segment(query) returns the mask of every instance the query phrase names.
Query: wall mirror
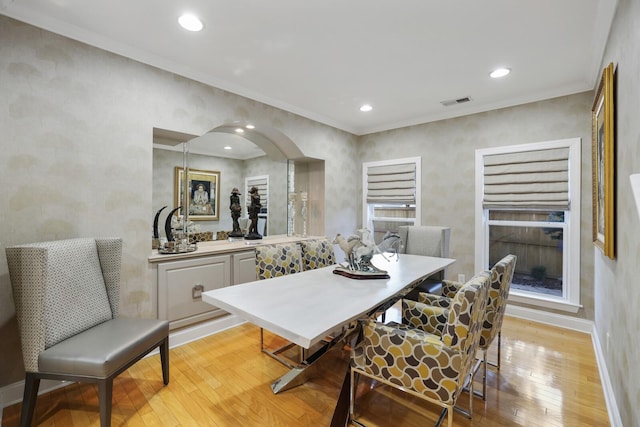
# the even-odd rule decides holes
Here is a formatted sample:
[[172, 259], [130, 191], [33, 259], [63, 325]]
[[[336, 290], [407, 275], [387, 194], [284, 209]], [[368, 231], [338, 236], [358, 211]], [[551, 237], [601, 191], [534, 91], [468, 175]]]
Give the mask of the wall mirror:
[[[151, 219], [161, 207], [167, 206], [160, 216], [160, 234], [164, 236], [164, 223], [169, 212], [176, 207], [183, 204], [180, 195], [186, 193], [190, 200], [194, 200], [196, 188], [207, 195], [208, 203], [190, 208], [189, 219], [199, 241], [225, 238], [225, 232], [231, 231], [230, 195], [233, 188], [238, 188], [241, 194], [242, 213], [241, 218], [247, 218], [247, 186], [255, 185], [260, 188], [263, 211], [260, 216], [259, 228], [266, 235], [280, 235], [309, 233], [319, 228], [311, 225], [302, 228], [302, 219], [296, 221], [289, 218], [290, 213], [301, 216], [300, 210], [291, 209], [291, 200], [299, 199], [302, 193], [308, 194], [309, 180], [308, 176], [309, 164], [321, 162], [323, 171], [324, 161], [306, 158], [293, 141], [275, 129], [246, 122], [234, 122], [219, 126], [200, 136], [196, 136], [164, 129], [153, 128], [153, 186]], [[187, 163], [193, 188], [181, 188], [183, 168]], [[313, 211], [316, 216], [324, 209], [317, 206], [318, 198], [324, 201], [324, 175], [322, 174], [322, 188], [315, 190], [322, 195], [317, 195]]]

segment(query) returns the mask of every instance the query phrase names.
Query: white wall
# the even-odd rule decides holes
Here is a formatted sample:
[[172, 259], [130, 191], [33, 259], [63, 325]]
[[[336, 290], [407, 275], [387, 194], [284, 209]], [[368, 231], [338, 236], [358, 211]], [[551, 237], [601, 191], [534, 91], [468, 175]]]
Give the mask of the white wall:
[[154, 127], [195, 135], [200, 135], [225, 122], [244, 120], [266, 124], [282, 132], [295, 142], [307, 156], [326, 160], [326, 232], [329, 236], [356, 229], [356, 201], [353, 197], [359, 172], [355, 159], [357, 137], [300, 117], [65, 38], [0, 15], [0, 181], [3, 187], [0, 208], [0, 338], [3, 343], [0, 355], [0, 387], [21, 380], [23, 370], [4, 248], [15, 244], [83, 236], [120, 236], [124, 238], [121, 301], [122, 315], [145, 317], [154, 316], [150, 271], [147, 261], [152, 223], [152, 144]]
[[581, 263], [583, 273], [581, 279], [581, 304], [585, 307], [579, 311], [578, 316], [593, 319], [594, 306], [593, 281], [590, 272], [593, 267], [593, 254], [591, 237], [591, 108], [594, 93], [589, 92], [529, 104], [373, 134], [361, 138], [360, 157], [365, 161], [422, 156], [422, 213], [421, 224], [451, 226], [450, 256], [457, 262], [447, 269], [448, 278], [456, 279], [459, 272], [469, 277], [474, 275], [475, 209], [475, 179], [474, 162], [476, 149], [578, 137], [582, 139], [581, 157], [582, 161]]
[[611, 335], [607, 362], [623, 423], [630, 426], [640, 420], [640, 366], [639, 314], [640, 226], [629, 187], [628, 174], [640, 172], [640, 72], [640, 3], [630, 0], [621, 0], [602, 66], [612, 61], [618, 64], [617, 121], [617, 260], [610, 261], [591, 245], [591, 138], [589, 117], [593, 93], [586, 93], [460, 118], [369, 135], [361, 138], [202, 84], [132, 61], [0, 16], [0, 181], [3, 187], [0, 215], [0, 335], [4, 347], [0, 357], [0, 387], [22, 379], [22, 363], [18, 351], [6, 351], [19, 345], [4, 248], [19, 243], [91, 235], [118, 235], [124, 237], [123, 314], [138, 316], [153, 316], [147, 259], [152, 210], [151, 193], [152, 177], [152, 128], [156, 127], [199, 135], [222, 123], [235, 120], [260, 120], [279, 130], [295, 141], [307, 156], [326, 160], [325, 227], [327, 236], [354, 231], [360, 221], [361, 162], [422, 155], [423, 224], [447, 224], [453, 227], [451, 256], [458, 259], [448, 274], [473, 273], [473, 169], [474, 149], [573, 137], [582, 137], [582, 271], [581, 318], [594, 319], [602, 343], [607, 332]]
[[[605, 354], [607, 367], [619, 409], [623, 426], [637, 426], [640, 421], [640, 348], [638, 333], [640, 329], [640, 223], [630, 185], [629, 175], [640, 171], [640, 54], [640, 2], [633, 0], [620, 0], [614, 20], [601, 68], [612, 62], [617, 65], [615, 102], [616, 118], [615, 134], [616, 150], [616, 230], [615, 261], [605, 257], [599, 249], [593, 249], [595, 259], [593, 272], [595, 284], [595, 323]], [[608, 352], [606, 334], [610, 334]]]

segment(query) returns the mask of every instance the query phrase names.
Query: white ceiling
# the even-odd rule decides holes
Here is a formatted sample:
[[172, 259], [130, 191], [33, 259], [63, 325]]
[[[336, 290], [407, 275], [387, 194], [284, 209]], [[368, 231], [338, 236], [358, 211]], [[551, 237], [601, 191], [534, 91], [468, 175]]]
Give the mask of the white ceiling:
[[249, 138], [229, 133], [217, 131], [211, 131], [199, 136], [189, 135], [172, 131], [160, 129], [154, 129], [153, 144], [154, 149], [161, 149], [180, 152], [182, 153], [185, 148], [182, 143], [189, 142], [186, 148], [189, 153], [243, 160], [251, 159], [266, 155], [265, 151], [260, 148]]
[[[0, 13], [37, 26], [246, 97], [265, 103], [359, 135], [592, 90], [599, 75], [601, 58], [618, 0], [225, 0], [0, 0]], [[196, 13], [204, 21], [205, 29], [197, 34], [178, 27], [177, 17], [184, 12]], [[512, 68], [512, 74], [500, 80], [489, 79], [488, 72], [499, 66]], [[440, 101], [457, 99], [470, 96], [472, 102], [446, 107]], [[369, 102], [375, 109], [363, 114], [358, 107]]]

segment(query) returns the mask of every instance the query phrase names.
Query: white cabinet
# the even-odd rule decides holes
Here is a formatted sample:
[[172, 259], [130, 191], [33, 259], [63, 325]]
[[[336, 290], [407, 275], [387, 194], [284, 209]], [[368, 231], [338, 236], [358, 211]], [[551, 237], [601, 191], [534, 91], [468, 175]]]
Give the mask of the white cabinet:
[[233, 266], [233, 284], [239, 284], [257, 280], [257, 276], [255, 258], [255, 250], [238, 253], [233, 254], [233, 258], [232, 262]]
[[[155, 252], [149, 257], [149, 265], [152, 270], [155, 283], [157, 310], [157, 318], [169, 321], [171, 330], [207, 320], [229, 315], [224, 310], [203, 302], [200, 296], [202, 292], [257, 280], [255, 261], [255, 249], [243, 241], [235, 242], [216, 241], [199, 243], [197, 252], [172, 255], [162, 255]], [[297, 243], [314, 237], [267, 236], [257, 244]]]
[[158, 318], [171, 321], [169, 326], [173, 329], [226, 314], [226, 312], [202, 301], [201, 293], [207, 291], [231, 285], [231, 255], [217, 255], [194, 259], [169, 262], [158, 264]]

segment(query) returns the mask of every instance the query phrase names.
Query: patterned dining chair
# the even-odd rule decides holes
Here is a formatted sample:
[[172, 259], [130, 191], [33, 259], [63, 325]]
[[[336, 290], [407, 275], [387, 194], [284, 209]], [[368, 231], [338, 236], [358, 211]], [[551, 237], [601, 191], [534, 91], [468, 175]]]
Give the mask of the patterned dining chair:
[[[517, 260], [515, 255], [509, 254], [499, 261], [491, 268], [491, 281], [479, 345], [482, 352], [481, 365], [483, 369], [482, 383], [483, 383], [482, 393], [475, 392], [486, 401], [487, 362], [487, 351], [497, 336], [497, 365], [492, 365], [499, 369], [501, 356], [501, 328], [507, 303], [510, 288]], [[403, 301], [403, 323], [420, 328], [428, 332], [438, 334], [442, 333], [445, 318], [453, 297], [463, 284], [445, 280], [443, 284], [443, 295], [439, 296], [426, 293], [420, 293], [418, 302], [410, 301]]]
[[111, 416], [113, 379], [154, 349], [159, 347], [164, 385], [169, 383], [169, 323], [163, 320], [119, 317], [120, 278], [122, 243], [120, 238], [82, 238], [7, 247], [6, 252], [21, 341], [25, 373], [25, 383], [20, 425], [26, 427], [32, 423], [40, 379], [47, 379], [97, 383], [98, 389], [101, 427], [110, 426]]
[[255, 250], [256, 262], [256, 272], [259, 280], [271, 278], [289, 274], [297, 273], [302, 271], [302, 267], [300, 251], [296, 244], [274, 244], [270, 245], [264, 245], [256, 246]]
[[315, 239], [302, 241], [300, 243], [302, 257], [302, 261], [304, 270], [309, 270], [331, 266], [336, 264], [333, 245], [329, 239]]
[[[269, 279], [285, 275], [298, 273], [302, 271], [302, 265], [300, 251], [296, 244], [273, 244], [256, 246], [255, 250], [256, 264], [256, 272], [259, 280]], [[264, 346], [264, 329], [260, 327], [260, 347], [262, 352], [267, 354], [288, 367], [292, 368], [296, 367], [286, 359], [279, 355], [296, 345], [292, 343], [288, 343], [275, 350], [270, 350]], [[302, 362], [305, 357], [304, 349], [300, 346], [299, 361]]]
[[471, 418], [473, 411], [473, 367], [476, 351], [479, 344], [482, 323], [490, 278], [490, 273], [486, 271], [479, 274], [466, 283], [456, 294], [451, 303], [443, 333], [439, 335], [428, 333], [421, 329], [403, 325], [384, 324], [371, 321], [363, 322], [363, 340], [352, 350], [351, 357], [350, 419], [356, 423], [355, 414], [355, 405], [358, 376], [362, 375], [396, 388], [442, 407], [441, 419], [447, 413], [449, 427], [453, 426], [453, 410], [464, 387], [470, 387], [469, 411], [466, 415]]

